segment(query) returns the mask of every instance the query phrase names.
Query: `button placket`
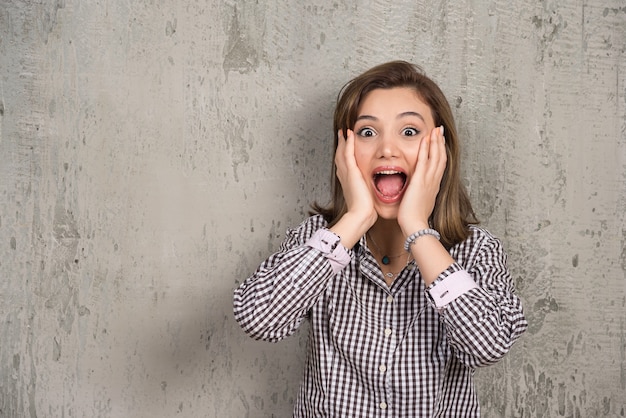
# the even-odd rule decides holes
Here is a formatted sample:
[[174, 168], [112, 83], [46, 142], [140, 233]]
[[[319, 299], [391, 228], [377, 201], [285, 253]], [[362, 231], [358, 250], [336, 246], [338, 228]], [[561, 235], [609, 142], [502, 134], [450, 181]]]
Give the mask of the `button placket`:
[[391, 364], [393, 354], [395, 351], [395, 346], [397, 342], [395, 336], [394, 327], [393, 312], [395, 304], [395, 298], [391, 293], [387, 293], [385, 297], [384, 308], [384, 320], [386, 325], [383, 330], [384, 337], [384, 345], [386, 349], [384, 353], [378, 368], [380, 375], [384, 382], [384, 396], [379, 403], [379, 407], [381, 411], [391, 412], [387, 400], [390, 399], [392, 386], [390, 370], [388, 365]]

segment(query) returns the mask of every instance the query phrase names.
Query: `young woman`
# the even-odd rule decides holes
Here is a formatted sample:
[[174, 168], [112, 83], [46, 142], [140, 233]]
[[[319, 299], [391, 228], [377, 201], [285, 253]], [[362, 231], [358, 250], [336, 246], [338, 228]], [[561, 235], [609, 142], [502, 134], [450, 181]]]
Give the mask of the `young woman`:
[[474, 368], [493, 364], [504, 356], [527, 327], [520, 300], [516, 297], [500, 241], [477, 225], [471, 204], [460, 180], [458, 138], [450, 106], [438, 86], [415, 65], [396, 60], [373, 68], [346, 84], [339, 95], [334, 117], [335, 145], [332, 203], [326, 207], [314, 205], [315, 213], [296, 228], [289, 230], [280, 248], [234, 291], [234, 314], [241, 327], [253, 338], [275, 342], [292, 334], [305, 319], [310, 320], [308, 353], [303, 380], [294, 410], [294, 417], [480, 417], [479, 406], [473, 380]]

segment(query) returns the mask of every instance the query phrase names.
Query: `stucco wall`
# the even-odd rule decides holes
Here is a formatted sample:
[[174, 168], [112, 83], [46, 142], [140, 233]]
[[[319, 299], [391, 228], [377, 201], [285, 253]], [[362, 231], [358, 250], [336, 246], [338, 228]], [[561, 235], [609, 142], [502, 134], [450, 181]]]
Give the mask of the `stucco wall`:
[[255, 342], [244, 335], [232, 318], [232, 291], [279, 243], [286, 228], [301, 221], [313, 199], [326, 200], [330, 165], [331, 114], [336, 93], [345, 81], [372, 65], [398, 58], [419, 63], [442, 86], [453, 106], [463, 139], [464, 177], [483, 224], [503, 239], [510, 256], [510, 264], [530, 322], [529, 331], [500, 365], [477, 372], [485, 417], [613, 417], [626, 415], [626, 6], [623, 0], [320, 1], [178, 1], [14, 0], [0, 2], [0, 417], [289, 417], [302, 368], [305, 332], [278, 344]]

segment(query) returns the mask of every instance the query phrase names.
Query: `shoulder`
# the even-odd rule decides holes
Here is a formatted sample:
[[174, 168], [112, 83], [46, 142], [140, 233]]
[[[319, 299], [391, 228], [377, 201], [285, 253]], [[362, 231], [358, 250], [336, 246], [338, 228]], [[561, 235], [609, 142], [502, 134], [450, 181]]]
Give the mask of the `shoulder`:
[[463, 241], [451, 248], [451, 254], [468, 260], [477, 257], [481, 253], [503, 254], [504, 253], [500, 239], [484, 228], [476, 225], [469, 225], [469, 236]]
[[471, 241], [483, 241], [498, 240], [498, 238], [486, 229], [483, 227], [476, 225], [469, 225], [470, 234], [466, 241], [470, 240]]

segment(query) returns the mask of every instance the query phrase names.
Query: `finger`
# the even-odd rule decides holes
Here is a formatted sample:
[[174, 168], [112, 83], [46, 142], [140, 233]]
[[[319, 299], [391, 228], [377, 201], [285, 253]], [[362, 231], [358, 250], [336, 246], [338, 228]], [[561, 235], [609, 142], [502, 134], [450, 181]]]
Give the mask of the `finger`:
[[347, 136], [345, 141], [345, 160], [349, 166], [356, 165], [355, 155], [354, 132], [351, 130], [347, 130]]
[[347, 130], [347, 137], [344, 137], [342, 131], [338, 131], [338, 139], [339, 139], [335, 156], [335, 163], [338, 175], [341, 181], [345, 181], [356, 166], [356, 163], [354, 153], [354, 136], [352, 130]]
[[432, 131], [430, 134], [422, 138], [419, 145], [416, 172], [423, 178], [427, 171], [428, 166], [430, 149], [430, 144], [432, 135]]
[[338, 148], [344, 145], [346, 141], [345, 140], [346, 138], [344, 137], [343, 130], [339, 129], [337, 133], [338, 141], [337, 146]]
[[442, 127], [434, 128], [434, 135], [431, 141], [429, 158], [430, 157], [426, 175], [425, 178], [438, 188], [439, 188], [446, 168], [447, 160], [445, 140], [442, 134]]
[[335, 154], [335, 163], [337, 164], [339, 163], [339, 159], [342, 159], [344, 154], [345, 144], [345, 137], [344, 139], [342, 130], [338, 130], [337, 136], [338, 136], [337, 148]]
[[434, 166], [435, 172], [438, 176], [441, 176], [446, 165], [447, 157], [445, 143], [444, 129], [442, 125], [437, 129], [437, 141], [436, 139], [437, 147], [436, 145], [437, 151], [437, 155]]
[[445, 168], [445, 161], [446, 157], [445, 150], [445, 145], [442, 133], [444, 127], [438, 127], [433, 129], [431, 133], [429, 153], [429, 157], [428, 174], [434, 177], [440, 176], [440, 170], [442, 166], [442, 161]]
[[441, 153], [441, 157], [439, 163], [439, 170], [443, 173], [447, 164], [447, 151], [446, 147], [445, 134], [443, 124], [441, 127], [441, 131], [440, 135], [441, 139], [440, 143]]

